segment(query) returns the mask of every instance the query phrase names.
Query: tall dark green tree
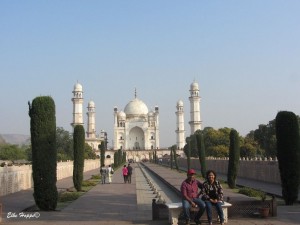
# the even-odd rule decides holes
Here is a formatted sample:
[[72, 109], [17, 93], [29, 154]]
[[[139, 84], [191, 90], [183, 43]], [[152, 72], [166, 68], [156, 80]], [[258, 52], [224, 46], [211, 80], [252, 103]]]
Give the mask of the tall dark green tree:
[[187, 146], [187, 170], [191, 169], [191, 138], [189, 137], [186, 138]]
[[105, 163], [105, 141], [102, 141], [100, 145], [100, 163], [102, 167]]
[[78, 192], [82, 190], [83, 175], [84, 165], [84, 159], [85, 139], [85, 131], [83, 126], [81, 125], [77, 125], [74, 127], [73, 140], [74, 152], [73, 171], [73, 180], [74, 186]]
[[228, 169], [227, 178], [228, 186], [231, 188], [235, 188], [236, 186], [236, 180], [238, 172], [240, 155], [240, 141], [238, 132], [236, 130], [232, 129], [230, 133], [230, 139], [229, 158]]
[[175, 164], [176, 171], [177, 170], [179, 170], [178, 164], [177, 153], [176, 154], [177, 145], [173, 145], [172, 147], [171, 145], [171, 151], [173, 151], [173, 156]]
[[53, 99], [49, 96], [41, 96], [35, 98], [29, 106], [30, 126], [32, 150], [32, 171], [34, 186], [34, 197], [36, 205], [42, 210], [56, 210], [58, 195], [56, 184], [57, 178], [56, 174], [57, 166], [56, 133], [56, 127], [55, 104]]
[[198, 132], [198, 134], [196, 130], [197, 149], [198, 149], [199, 160], [201, 168], [201, 173], [202, 177], [206, 178], [206, 165], [205, 152], [205, 148], [203, 134], [200, 132]]
[[298, 198], [299, 185], [300, 177], [300, 147], [299, 130], [299, 126], [296, 115], [292, 112], [282, 111], [277, 113], [276, 120], [276, 129], [277, 149], [277, 153], [279, 169], [281, 178], [282, 194], [286, 205], [292, 205]]

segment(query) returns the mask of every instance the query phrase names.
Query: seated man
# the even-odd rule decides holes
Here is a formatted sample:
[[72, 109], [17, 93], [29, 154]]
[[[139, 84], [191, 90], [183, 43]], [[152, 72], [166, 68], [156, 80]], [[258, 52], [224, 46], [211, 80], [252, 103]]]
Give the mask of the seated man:
[[200, 219], [203, 214], [205, 210], [205, 203], [199, 197], [200, 193], [198, 189], [198, 188], [202, 189], [202, 183], [194, 178], [196, 173], [194, 169], [189, 169], [187, 172], [187, 179], [184, 180], [181, 185], [182, 201], [183, 210], [186, 222], [186, 225], [190, 225], [190, 206], [194, 207], [198, 206], [199, 210], [194, 220], [196, 224], [197, 225], [201, 224]]

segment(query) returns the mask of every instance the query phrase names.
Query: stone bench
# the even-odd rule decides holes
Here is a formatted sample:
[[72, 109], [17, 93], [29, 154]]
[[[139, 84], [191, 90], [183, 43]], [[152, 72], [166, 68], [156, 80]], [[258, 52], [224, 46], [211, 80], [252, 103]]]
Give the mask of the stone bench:
[[[179, 202], [175, 203], [169, 203], [165, 205], [168, 207], [169, 216], [169, 220], [170, 224], [175, 225], [179, 224], [178, 223], [178, 220], [179, 216], [183, 209], [182, 206], [182, 202]], [[222, 204], [222, 208], [224, 216], [224, 223], [227, 223], [228, 221], [228, 207], [232, 206], [233, 205], [227, 202], [225, 202]], [[213, 217], [215, 212], [216, 214], [216, 210], [213, 210]]]

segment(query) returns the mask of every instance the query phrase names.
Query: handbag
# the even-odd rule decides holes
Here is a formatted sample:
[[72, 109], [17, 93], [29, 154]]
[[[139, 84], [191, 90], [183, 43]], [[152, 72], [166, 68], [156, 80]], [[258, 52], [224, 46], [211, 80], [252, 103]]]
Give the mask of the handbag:
[[114, 171], [112, 169], [110, 173], [113, 174], [114, 174]]

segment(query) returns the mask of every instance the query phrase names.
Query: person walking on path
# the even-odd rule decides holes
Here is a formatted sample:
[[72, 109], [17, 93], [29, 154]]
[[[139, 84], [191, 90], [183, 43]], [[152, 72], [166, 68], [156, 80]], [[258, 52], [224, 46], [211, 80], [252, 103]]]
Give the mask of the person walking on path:
[[107, 169], [108, 175], [108, 183], [110, 184], [112, 182], [112, 178], [114, 171], [112, 167], [111, 166], [110, 164]]
[[127, 180], [128, 176], [127, 178], [128, 174], [128, 170], [125, 164], [122, 169], [122, 174], [124, 179], [124, 183], [125, 183], [129, 180]]
[[203, 184], [202, 195], [203, 193], [202, 198], [205, 202], [208, 221], [210, 225], [212, 225], [212, 206], [215, 206], [220, 220], [220, 224], [224, 225], [224, 216], [222, 208], [223, 200], [223, 189], [219, 181], [216, 180], [216, 173], [212, 170], [208, 170], [206, 174], [206, 180]]
[[127, 167], [128, 173], [127, 178], [127, 182], [130, 183], [131, 183], [131, 178], [133, 169], [130, 164], [130, 162]]
[[195, 217], [194, 221], [197, 225], [201, 224], [200, 219], [203, 214], [205, 210], [205, 205], [204, 201], [199, 198], [200, 195], [199, 188], [201, 191], [202, 187], [202, 183], [194, 178], [196, 173], [194, 169], [189, 169], [187, 172], [187, 179], [184, 180], [181, 185], [182, 202], [184, 217], [185, 217], [186, 225], [190, 225], [190, 207], [199, 207], [199, 210]]
[[106, 167], [105, 168], [105, 164], [103, 164], [100, 169], [101, 179], [102, 184], [105, 184], [106, 182], [106, 178], [108, 171]]

